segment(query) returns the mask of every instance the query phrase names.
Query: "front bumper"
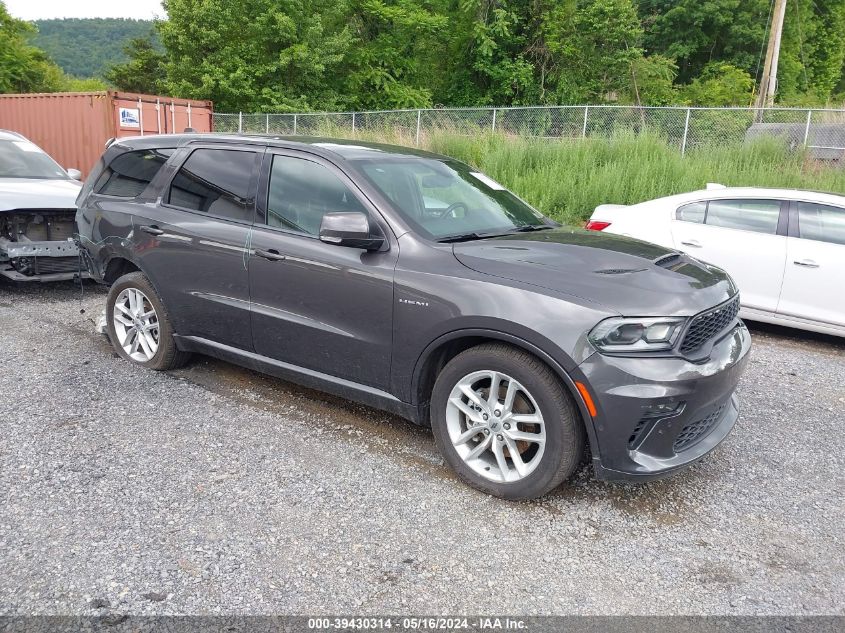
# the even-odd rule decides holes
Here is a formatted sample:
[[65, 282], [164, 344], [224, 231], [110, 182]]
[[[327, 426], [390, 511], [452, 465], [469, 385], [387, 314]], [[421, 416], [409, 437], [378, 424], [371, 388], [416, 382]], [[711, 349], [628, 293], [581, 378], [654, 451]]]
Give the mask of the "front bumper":
[[39, 281], [43, 282], [69, 280], [77, 276], [88, 277], [87, 271], [80, 266], [78, 246], [71, 239], [59, 241], [26, 241], [14, 242], [0, 237], [0, 275], [14, 281]]
[[665, 476], [703, 457], [717, 446], [731, 431], [738, 417], [738, 402], [734, 392], [749, 359], [751, 339], [745, 324], [739, 323], [714, 343], [709, 359], [701, 364], [675, 357], [618, 357], [594, 354], [580, 366], [594, 395], [597, 413], [593, 421], [593, 462], [597, 478], [609, 480], [646, 480]]

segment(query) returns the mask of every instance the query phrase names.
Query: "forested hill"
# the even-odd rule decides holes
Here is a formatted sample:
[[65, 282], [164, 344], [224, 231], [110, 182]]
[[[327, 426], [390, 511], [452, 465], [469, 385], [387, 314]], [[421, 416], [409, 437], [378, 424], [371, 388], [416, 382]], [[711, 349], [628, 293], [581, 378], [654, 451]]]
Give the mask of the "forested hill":
[[133, 38], [146, 37], [154, 33], [153, 21], [116, 18], [36, 20], [38, 32], [32, 39], [32, 43], [46, 52], [67, 74], [79, 77], [99, 77], [111, 65], [125, 61], [124, 46]]

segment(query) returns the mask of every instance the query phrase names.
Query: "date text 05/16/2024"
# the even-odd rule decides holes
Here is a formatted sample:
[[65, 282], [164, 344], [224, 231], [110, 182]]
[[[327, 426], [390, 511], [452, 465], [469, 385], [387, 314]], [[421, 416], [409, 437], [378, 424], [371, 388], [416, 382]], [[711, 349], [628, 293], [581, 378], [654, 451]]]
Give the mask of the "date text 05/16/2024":
[[524, 620], [507, 617], [480, 617], [476, 618], [456, 617], [320, 617], [308, 619], [308, 629], [316, 631], [343, 630], [393, 630], [404, 631], [429, 630], [433, 631], [474, 630], [526, 630], [526, 624]]

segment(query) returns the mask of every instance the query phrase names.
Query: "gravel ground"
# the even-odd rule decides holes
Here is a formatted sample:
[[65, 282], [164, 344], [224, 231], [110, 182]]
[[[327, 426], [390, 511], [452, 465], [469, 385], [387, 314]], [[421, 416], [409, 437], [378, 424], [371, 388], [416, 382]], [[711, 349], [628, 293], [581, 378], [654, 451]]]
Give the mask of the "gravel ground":
[[845, 341], [773, 328], [754, 328], [754, 356], [739, 391], [744, 409], [732, 437], [701, 463], [670, 479], [638, 486], [595, 482], [587, 470], [540, 502], [509, 503], [477, 493], [458, 482], [440, 460], [430, 434], [399, 419], [220, 362], [197, 357], [186, 369], [163, 374], [144, 371], [118, 359], [90, 322], [104, 302], [104, 290], [88, 284], [84, 300], [71, 284], [0, 285], [0, 614], [347, 614], [351, 613], [674, 614], [845, 614], [845, 433]]

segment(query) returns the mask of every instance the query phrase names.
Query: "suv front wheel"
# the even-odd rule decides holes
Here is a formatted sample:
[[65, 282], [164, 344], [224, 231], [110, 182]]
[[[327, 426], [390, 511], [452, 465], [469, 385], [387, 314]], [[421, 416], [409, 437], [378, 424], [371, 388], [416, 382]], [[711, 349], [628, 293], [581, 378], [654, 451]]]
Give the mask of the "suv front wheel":
[[465, 351], [453, 358], [443, 369], [436, 380], [431, 399], [431, 423], [437, 445], [446, 460], [462, 480], [487, 493], [507, 499], [528, 499], [538, 497], [552, 490], [574, 473], [582, 458], [585, 443], [583, 427], [571, 398], [557, 376], [543, 363], [531, 354], [504, 344], [484, 344]]
[[165, 308], [152, 285], [142, 272], [132, 272], [121, 277], [110, 287], [106, 304], [106, 315], [108, 334], [114, 348], [120, 356], [137, 364], [155, 370], [169, 370], [184, 365], [190, 354], [178, 350], [172, 336], [173, 330]]

